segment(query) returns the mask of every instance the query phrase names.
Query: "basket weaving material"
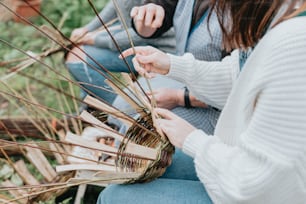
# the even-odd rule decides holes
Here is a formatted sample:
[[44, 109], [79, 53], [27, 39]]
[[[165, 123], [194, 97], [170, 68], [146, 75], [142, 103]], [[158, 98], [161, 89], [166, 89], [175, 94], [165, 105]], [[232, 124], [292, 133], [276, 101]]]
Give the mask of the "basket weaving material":
[[[22, 115], [27, 116], [19, 120], [12, 120], [6, 117], [0, 124], [0, 134], [6, 135], [4, 143], [0, 144], [6, 154], [14, 148], [19, 150], [13, 153], [18, 155], [27, 164], [31, 163], [40, 173], [45, 178], [33, 183], [24, 181], [24, 185], [14, 189], [17, 191], [25, 189], [25, 193], [16, 195], [11, 194], [9, 202], [21, 201], [26, 200], [30, 203], [49, 200], [53, 197], [62, 194], [68, 187], [86, 184], [109, 184], [113, 183], [124, 184], [148, 182], [162, 175], [171, 163], [174, 148], [158, 128], [154, 122], [157, 116], [152, 113], [153, 108], [148, 100], [144, 97], [145, 93], [140, 87], [136, 87], [128, 74], [121, 74], [126, 83], [118, 87], [113, 77], [107, 78], [109, 85], [117, 94], [121, 96], [141, 115], [139, 119], [135, 119], [124, 113], [88, 94], [83, 103], [96, 111], [89, 113], [84, 111], [79, 115], [78, 105], [82, 103], [82, 99], [75, 97], [74, 89], [75, 83], [68, 78], [64, 77], [68, 84], [67, 90], [60, 85], [49, 84], [41, 81], [36, 81], [45, 87], [44, 92], [49, 91], [56, 96], [57, 101], [51, 104], [58, 107], [52, 108], [50, 103], [40, 102], [41, 92], [37, 98], [32, 94], [26, 97], [16, 91], [0, 90], [3, 95], [15, 104], [22, 110]], [[104, 123], [106, 114], [111, 115], [123, 121], [129, 127], [126, 133], [122, 134], [108, 126]], [[57, 31], [48, 29], [42, 26], [40, 32], [48, 34], [48, 39], [53, 36], [60, 44], [72, 46], [70, 42], [61, 43], [62, 36]], [[63, 49], [62, 45], [56, 48], [52, 46], [40, 55], [46, 57]], [[50, 66], [39, 61], [42, 57], [36, 60], [29, 56], [30, 62], [36, 62], [56, 73], [59, 73]], [[86, 131], [85, 124], [91, 128], [96, 128], [92, 135], [84, 137]], [[111, 138], [117, 145], [101, 143], [100, 138]], [[42, 120], [29, 120], [30, 115], [42, 116]], [[36, 77], [23, 75], [31, 83]], [[26, 67], [33, 65], [27, 63], [23, 66], [22, 62], [15, 66]], [[67, 98], [71, 99], [74, 108], [70, 107]], [[128, 93], [123, 90], [129, 86], [132, 89]], [[60, 82], [65, 81], [59, 74], [58, 78]], [[40, 144], [54, 145], [46, 148]], [[111, 159], [105, 161], [101, 155], [106, 157]], [[36, 163], [39, 159], [45, 162]], [[132, 92], [135, 98], [129, 96]], [[14, 166], [13, 161], [9, 165]]]
[[[87, 181], [93, 183], [104, 185], [113, 183], [124, 184], [148, 182], [162, 175], [171, 163], [174, 151], [174, 147], [168, 140], [157, 132], [154, 126], [151, 114], [145, 115], [141, 117], [130, 127], [125, 135], [121, 136], [108, 127], [103, 126], [103, 123], [87, 112], [82, 112], [81, 117], [90, 124], [94, 126], [85, 128], [81, 136], [69, 132], [66, 136], [66, 142], [76, 145], [72, 151], [73, 155], [82, 157], [85, 160], [72, 158], [68, 159], [71, 163], [67, 165], [56, 166], [57, 172], [63, 172], [76, 170], [81, 175], [85, 172], [84, 176], [78, 176], [70, 181], [74, 182]], [[100, 138], [111, 138], [120, 144], [113, 146], [98, 143]], [[102, 153], [107, 158], [114, 158], [109, 162], [103, 161], [98, 155]], [[106, 129], [101, 128], [102, 126]]]
[[[59, 196], [66, 192], [69, 189], [67, 188], [59, 188], [61, 189], [49, 191], [39, 194], [31, 199], [32, 202], [37, 201], [35, 202], [45, 201], [49, 201], [50, 199], [50, 198]], [[62, 183], [66, 182], [70, 179], [74, 177], [75, 173], [76, 172], [68, 172], [64, 174], [62, 174], [57, 176], [54, 182], [57, 183]], [[45, 188], [46, 191], [49, 188]], [[44, 190], [43, 188], [39, 190]]]
[[[151, 132], [141, 128], [137, 125], [130, 127], [126, 134], [125, 140], [120, 144], [118, 158], [117, 156], [116, 163], [117, 167], [121, 170], [127, 171], [138, 172], [142, 172], [142, 175], [137, 178], [131, 180], [126, 183], [145, 182], [150, 181], [160, 176], [164, 173], [166, 169], [171, 163], [172, 159], [172, 155], [174, 152], [174, 148], [168, 140], [163, 140], [161, 136], [157, 133], [153, 125], [151, 115], [146, 116], [138, 119], [137, 122], [139, 124], [151, 131]], [[125, 154], [125, 150], [126, 144], [130, 141], [151, 148], [158, 149], [158, 157], [153, 161], [143, 159], [135, 157], [130, 154]]]
[[[44, 201], [48, 201], [52, 198], [54, 198], [64, 193], [68, 188], [61, 188], [57, 190], [48, 191], [48, 189], [54, 188], [51, 186], [45, 186], [48, 182], [44, 179], [41, 180], [39, 184], [37, 179], [36, 181], [34, 172], [32, 175], [27, 169], [27, 166], [25, 166], [25, 160], [21, 159], [14, 163], [11, 168], [11, 176], [7, 177], [7, 178], [0, 181], [0, 186], [4, 188], [8, 188], [7, 193], [11, 198], [7, 197], [4, 199], [3, 197], [3, 203], [12, 203], [8, 201], [12, 198], [21, 198], [17, 200], [22, 203], [34, 203]], [[75, 172], [66, 172], [65, 174], [59, 175], [53, 178], [52, 183], [62, 183], [66, 182], [74, 176]], [[10, 180], [14, 177], [18, 176], [22, 181], [24, 185], [17, 185]], [[32, 184], [27, 182], [34, 179], [33, 188], [22, 188]], [[0, 162], [5, 162], [10, 167], [10, 163], [3, 159], [1, 159]], [[5, 165], [1, 165], [2, 168]], [[17, 169], [12, 169], [13, 167]], [[22, 167], [18, 168], [17, 166]], [[41, 184], [41, 187], [38, 186]], [[19, 165], [22, 164], [22, 166]]]

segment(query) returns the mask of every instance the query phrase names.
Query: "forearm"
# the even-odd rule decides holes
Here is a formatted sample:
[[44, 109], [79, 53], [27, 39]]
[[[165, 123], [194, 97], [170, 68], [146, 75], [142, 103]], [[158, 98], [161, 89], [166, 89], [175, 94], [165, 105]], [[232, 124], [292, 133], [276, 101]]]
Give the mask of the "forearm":
[[213, 62], [201, 61], [197, 60], [190, 54], [186, 54], [183, 56], [178, 56], [170, 55], [171, 66], [169, 72], [167, 76], [182, 82], [187, 85], [192, 95], [194, 95], [197, 99], [206, 103], [209, 105], [222, 109], [232, 88], [232, 86], [238, 75], [239, 71], [239, 64], [238, 51], [234, 51], [231, 56], [227, 57], [220, 62]]
[[[103, 21], [105, 23], [109, 22], [111, 20], [116, 18], [117, 14], [112, 1], [110, 1], [103, 9], [99, 14], [99, 16]], [[85, 28], [90, 32], [93, 31], [102, 26], [102, 24], [99, 18], [97, 17], [95, 17], [91, 22], [86, 25], [85, 24]]]
[[[116, 46], [112, 39], [107, 33], [104, 32], [98, 35], [97, 35], [94, 41], [95, 41], [95, 46], [103, 48], [107, 48], [114, 51], [118, 51]], [[122, 30], [120, 27], [120, 31], [113, 32], [111, 31], [113, 37], [116, 41], [121, 49], [123, 50], [131, 47], [131, 45], [128, 37], [125, 30]], [[134, 45], [139, 45], [139, 44], [144, 42], [144, 39], [143, 39], [135, 33], [135, 32], [132, 28], [128, 28], [128, 31], [133, 41]]]
[[[192, 94], [188, 94], [189, 99], [191, 107], [199, 107], [204, 108], [208, 106], [203, 102], [199, 100], [194, 96]], [[186, 106], [185, 95], [185, 90], [179, 90], [176, 95], [177, 99], [177, 105], [180, 106], [184, 107]]]

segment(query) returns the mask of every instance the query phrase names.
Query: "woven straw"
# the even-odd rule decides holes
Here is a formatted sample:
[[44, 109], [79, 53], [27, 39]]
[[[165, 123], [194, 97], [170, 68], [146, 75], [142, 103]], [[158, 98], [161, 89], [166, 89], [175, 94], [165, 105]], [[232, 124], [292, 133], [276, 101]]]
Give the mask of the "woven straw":
[[[166, 169], [171, 163], [172, 159], [172, 155], [174, 152], [174, 148], [168, 140], [169, 139], [163, 139], [156, 131], [153, 125], [151, 114], [146, 116], [138, 119], [137, 121], [138, 125], [134, 125], [130, 127], [126, 134], [125, 140], [120, 145], [118, 155], [116, 162], [117, 167], [126, 172], [142, 172], [142, 175], [137, 178], [131, 180], [126, 183], [133, 183], [138, 182], [138, 183], [150, 181], [160, 176], [164, 173]], [[125, 153], [125, 148], [129, 141], [133, 142], [140, 145], [151, 148], [158, 149], [158, 158], [154, 161], [147, 160], [135, 157], [133, 155]], [[147, 129], [140, 128], [139, 125], [144, 127]], [[149, 132], [145, 129], [152, 130]]]

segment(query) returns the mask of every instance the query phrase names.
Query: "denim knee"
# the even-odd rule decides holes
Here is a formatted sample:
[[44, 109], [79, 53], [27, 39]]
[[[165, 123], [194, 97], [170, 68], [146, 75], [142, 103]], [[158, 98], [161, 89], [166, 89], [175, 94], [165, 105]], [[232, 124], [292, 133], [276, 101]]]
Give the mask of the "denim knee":
[[99, 196], [97, 202], [97, 204], [110, 204], [112, 203], [112, 199], [115, 195], [116, 197], [116, 192], [115, 188], [116, 189], [115, 185], [111, 185], [109, 186], [102, 191]]

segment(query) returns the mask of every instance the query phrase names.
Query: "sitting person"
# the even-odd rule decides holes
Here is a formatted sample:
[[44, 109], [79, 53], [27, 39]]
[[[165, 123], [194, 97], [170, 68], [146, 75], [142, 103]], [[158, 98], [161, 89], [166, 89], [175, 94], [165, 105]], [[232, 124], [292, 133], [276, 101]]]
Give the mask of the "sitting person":
[[[221, 31], [215, 14], [212, 14], [209, 32], [207, 28], [207, 15], [209, 11], [209, 0], [202, 1], [198, 0], [187, 1], [167, 0], [169, 1], [150, 0], [146, 5], [138, 7], [134, 7], [131, 12], [134, 22], [135, 29], [140, 36], [152, 39], [160, 36], [168, 30], [173, 25], [176, 32], [176, 54], [181, 55], [185, 52], [191, 52], [197, 59], [209, 61], [220, 61], [222, 58]], [[193, 96], [188, 94], [188, 90], [185, 84], [164, 76], [159, 75], [149, 81], [154, 92], [151, 93], [144, 78], [139, 79], [140, 84], [148, 91], [149, 97], [154, 97], [158, 107], [166, 108], [171, 110], [193, 124], [195, 126], [202, 129], [209, 134], [213, 133], [220, 111], [214, 107], [208, 106]], [[121, 110], [129, 110], [128, 114], [134, 115], [134, 113], [124, 99], [118, 96], [112, 105]], [[160, 15], [162, 9], [169, 9], [170, 4], [172, 6], [170, 9], [176, 12], [166, 12], [165, 16]], [[207, 118], [203, 121], [197, 121], [198, 117]], [[159, 25], [162, 24], [161, 28], [156, 28], [155, 24]], [[200, 38], [202, 43], [198, 43]], [[112, 124], [114, 122], [111, 117]], [[118, 126], [122, 126], [119, 122]]]
[[[151, 0], [146, 5], [138, 7], [134, 7], [131, 12], [136, 30], [142, 37], [150, 38], [154, 38], [158, 37], [168, 30], [173, 24], [176, 31], [177, 50], [176, 53], [182, 55], [185, 51], [194, 54], [197, 59], [211, 61], [220, 61], [222, 57], [221, 30], [215, 14], [211, 15], [210, 32], [208, 29], [207, 15], [209, 11], [209, 0], [176, 1], [172, 0], [165, 1]], [[188, 95], [188, 91], [185, 84], [165, 76], [159, 75], [149, 81], [154, 93], [151, 93], [144, 78], [138, 80], [144, 89], [148, 91], [149, 98], [154, 96], [158, 107], [167, 108], [176, 114], [182, 117], [198, 128], [203, 130], [206, 134], [213, 134], [214, 129], [219, 116], [220, 111], [216, 108], [205, 104], [192, 95]], [[167, 170], [163, 177], [170, 178], [184, 178], [198, 181], [193, 164], [192, 158], [177, 149], [174, 156], [172, 164]], [[113, 104], [114, 106], [130, 115], [136, 117], [135, 112], [123, 98], [118, 95]], [[119, 120], [109, 117], [109, 123], [121, 127], [121, 132], [125, 134], [126, 128]], [[224, 94], [217, 97], [225, 102], [227, 94]], [[165, 12], [165, 10], [170, 8], [169, 4], [174, 12]], [[162, 24], [158, 29], [155, 24], [159, 25]], [[159, 15], [164, 12], [166, 15]], [[227, 88], [223, 92], [230, 90]], [[203, 118], [203, 120], [198, 120], [198, 118]], [[197, 42], [201, 39], [201, 43]], [[157, 62], [161, 62], [158, 58]], [[222, 65], [227, 67], [227, 64]], [[221, 108], [223, 106], [216, 106]]]
[[[105, 78], [99, 71], [105, 73], [105, 70], [101, 69], [101, 65], [111, 72], [129, 72], [127, 65], [122, 60], [118, 59], [119, 52], [117, 48], [108, 33], [104, 30], [98, 30], [102, 25], [99, 18], [95, 17], [91, 22], [83, 27], [74, 30], [71, 35], [71, 40], [79, 44], [82, 51], [75, 47], [68, 54], [66, 60], [66, 66], [73, 77], [96, 97], [102, 99], [111, 104], [116, 96], [108, 85], [104, 82]], [[154, 39], [145, 39], [138, 36], [129, 24], [128, 25], [128, 30], [135, 45], [152, 45], [168, 52], [174, 52], [175, 46], [174, 31], [171, 29], [158, 38]], [[122, 50], [131, 46], [126, 32], [122, 26], [121, 18], [117, 21], [108, 27], [112, 35]], [[129, 14], [132, 7], [143, 4], [143, 0], [125, 1], [127, 0], [119, 0], [118, 3], [121, 14], [127, 23], [132, 22]], [[111, 22], [119, 16], [115, 7], [115, 6], [111, 0], [100, 13], [99, 16], [105, 23]], [[134, 70], [130, 59], [127, 59], [129, 66]], [[82, 98], [87, 94], [84, 91]], [[83, 53], [87, 53], [87, 56]]]
[[[157, 122], [168, 137], [171, 143], [192, 157], [200, 181], [193, 181], [182, 179], [168, 179], [160, 178], [145, 184], [121, 185], [112, 185], [106, 188], [101, 194], [98, 203], [134, 203], [213, 203], [227, 204], [246, 203], [256, 204], [261, 203], [277, 204], [288, 203], [301, 204], [306, 202], [306, 173], [306, 154], [305, 150], [306, 140], [305, 134], [306, 130], [306, 79], [305, 55], [306, 49], [306, 1], [295, 0], [291, 1], [258, 1], [213, 0], [213, 7], [216, 11], [224, 34], [224, 44], [228, 50], [238, 48], [243, 50], [249, 47], [254, 47], [253, 51], [247, 59], [230, 93], [219, 120], [213, 137], [208, 137], [206, 133], [194, 127], [184, 120], [164, 108], [155, 110], [162, 116]], [[176, 56], [164, 53], [150, 47], [136, 47], [136, 58], [143, 67], [136, 67], [141, 72], [151, 72], [165, 74], [188, 84], [192, 92], [200, 99], [206, 100], [208, 105], [216, 105], [210, 97], [210, 93], [220, 92], [220, 86], [212, 86], [206, 87], [207, 79], [215, 73], [206, 66], [208, 62], [196, 60], [192, 55]], [[124, 52], [124, 57], [133, 54], [131, 49]], [[228, 71], [220, 74], [220, 76], [236, 72]], [[234, 66], [228, 66], [229, 70], [237, 68]]]

